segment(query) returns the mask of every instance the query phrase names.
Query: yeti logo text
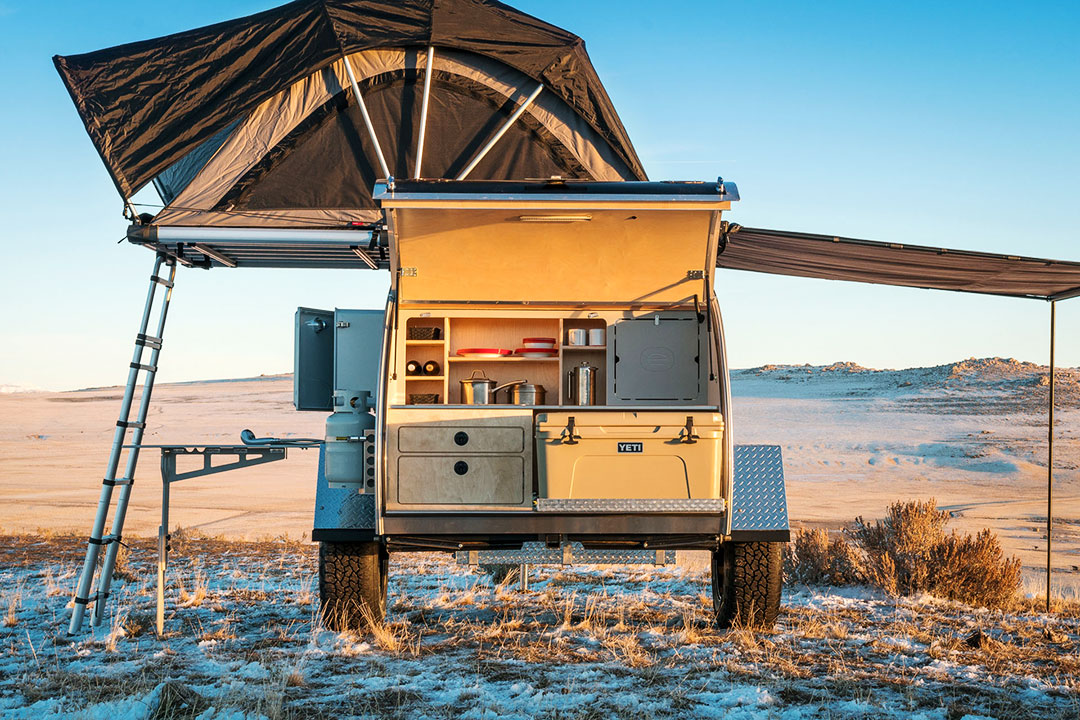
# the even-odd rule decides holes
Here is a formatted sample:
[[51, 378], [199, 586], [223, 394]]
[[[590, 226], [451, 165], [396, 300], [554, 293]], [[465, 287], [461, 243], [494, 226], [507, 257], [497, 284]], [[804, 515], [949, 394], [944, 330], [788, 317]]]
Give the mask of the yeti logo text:
[[618, 453], [643, 453], [643, 443], [639, 442], [618, 442], [617, 447]]

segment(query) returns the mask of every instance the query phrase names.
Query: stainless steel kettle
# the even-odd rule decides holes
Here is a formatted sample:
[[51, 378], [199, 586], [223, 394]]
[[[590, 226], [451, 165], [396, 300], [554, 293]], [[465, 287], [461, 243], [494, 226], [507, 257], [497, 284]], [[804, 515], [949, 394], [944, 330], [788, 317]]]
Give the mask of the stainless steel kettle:
[[583, 362], [578, 366], [568, 371], [568, 398], [570, 402], [579, 405], [596, 405], [596, 388], [599, 369], [587, 362]]

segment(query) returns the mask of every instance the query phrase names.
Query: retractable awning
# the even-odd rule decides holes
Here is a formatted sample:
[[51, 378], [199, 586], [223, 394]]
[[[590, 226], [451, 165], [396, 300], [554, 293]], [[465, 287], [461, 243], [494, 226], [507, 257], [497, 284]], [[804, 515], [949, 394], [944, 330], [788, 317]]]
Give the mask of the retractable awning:
[[744, 227], [726, 223], [722, 226], [717, 267], [773, 274], [1045, 300], [1050, 302], [1049, 335], [1049, 365], [1050, 375], [1047, 428], [1046, 611], [1051, 611], [1054, 456], [1056, 301], [1080, 296], [1080, 263], [1001, 254], [872, 241], [823, 235]]
[[1080, 262], [1074, 262], [904, 244], [879, 242], [823, 235], [746, 227], [731, 224], [727, 226], [721, 241], [717, 264], [719, 268], [744, 270], [772, 274], [986, 294], [1047, 300], [1062, 300], [1080, 295]]

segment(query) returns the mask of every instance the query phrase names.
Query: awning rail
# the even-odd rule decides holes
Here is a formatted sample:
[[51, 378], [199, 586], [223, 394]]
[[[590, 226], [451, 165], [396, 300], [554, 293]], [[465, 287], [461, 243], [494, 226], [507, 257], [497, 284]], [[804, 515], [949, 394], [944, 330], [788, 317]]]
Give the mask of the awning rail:
[[128, 241], [167, 255], [188, 266], [208, 268], [226, 267], [247, 268], [370, 269], [389, 270], [389, 254], [374, 228], [342, 229], [231, 228], [134, 225], [128, 229]]

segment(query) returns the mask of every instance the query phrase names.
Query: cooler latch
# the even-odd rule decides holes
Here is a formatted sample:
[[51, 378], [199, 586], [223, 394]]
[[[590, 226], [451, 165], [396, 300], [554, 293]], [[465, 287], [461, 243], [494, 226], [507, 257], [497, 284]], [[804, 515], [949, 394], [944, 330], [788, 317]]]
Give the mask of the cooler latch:
[[575, 416], [570, 416], [566, 427], [563, 442], [565, 444], [576, 444], [581, 438], [581, 436], [575, 433]]
[[700, 436], [695, 432], [693, 420], [693, 416], [687, 416], [685, 426], [682, 433], [680, 433], [680, 439], [682, 442], [690, 444], [695, 442], [700, 439]]

